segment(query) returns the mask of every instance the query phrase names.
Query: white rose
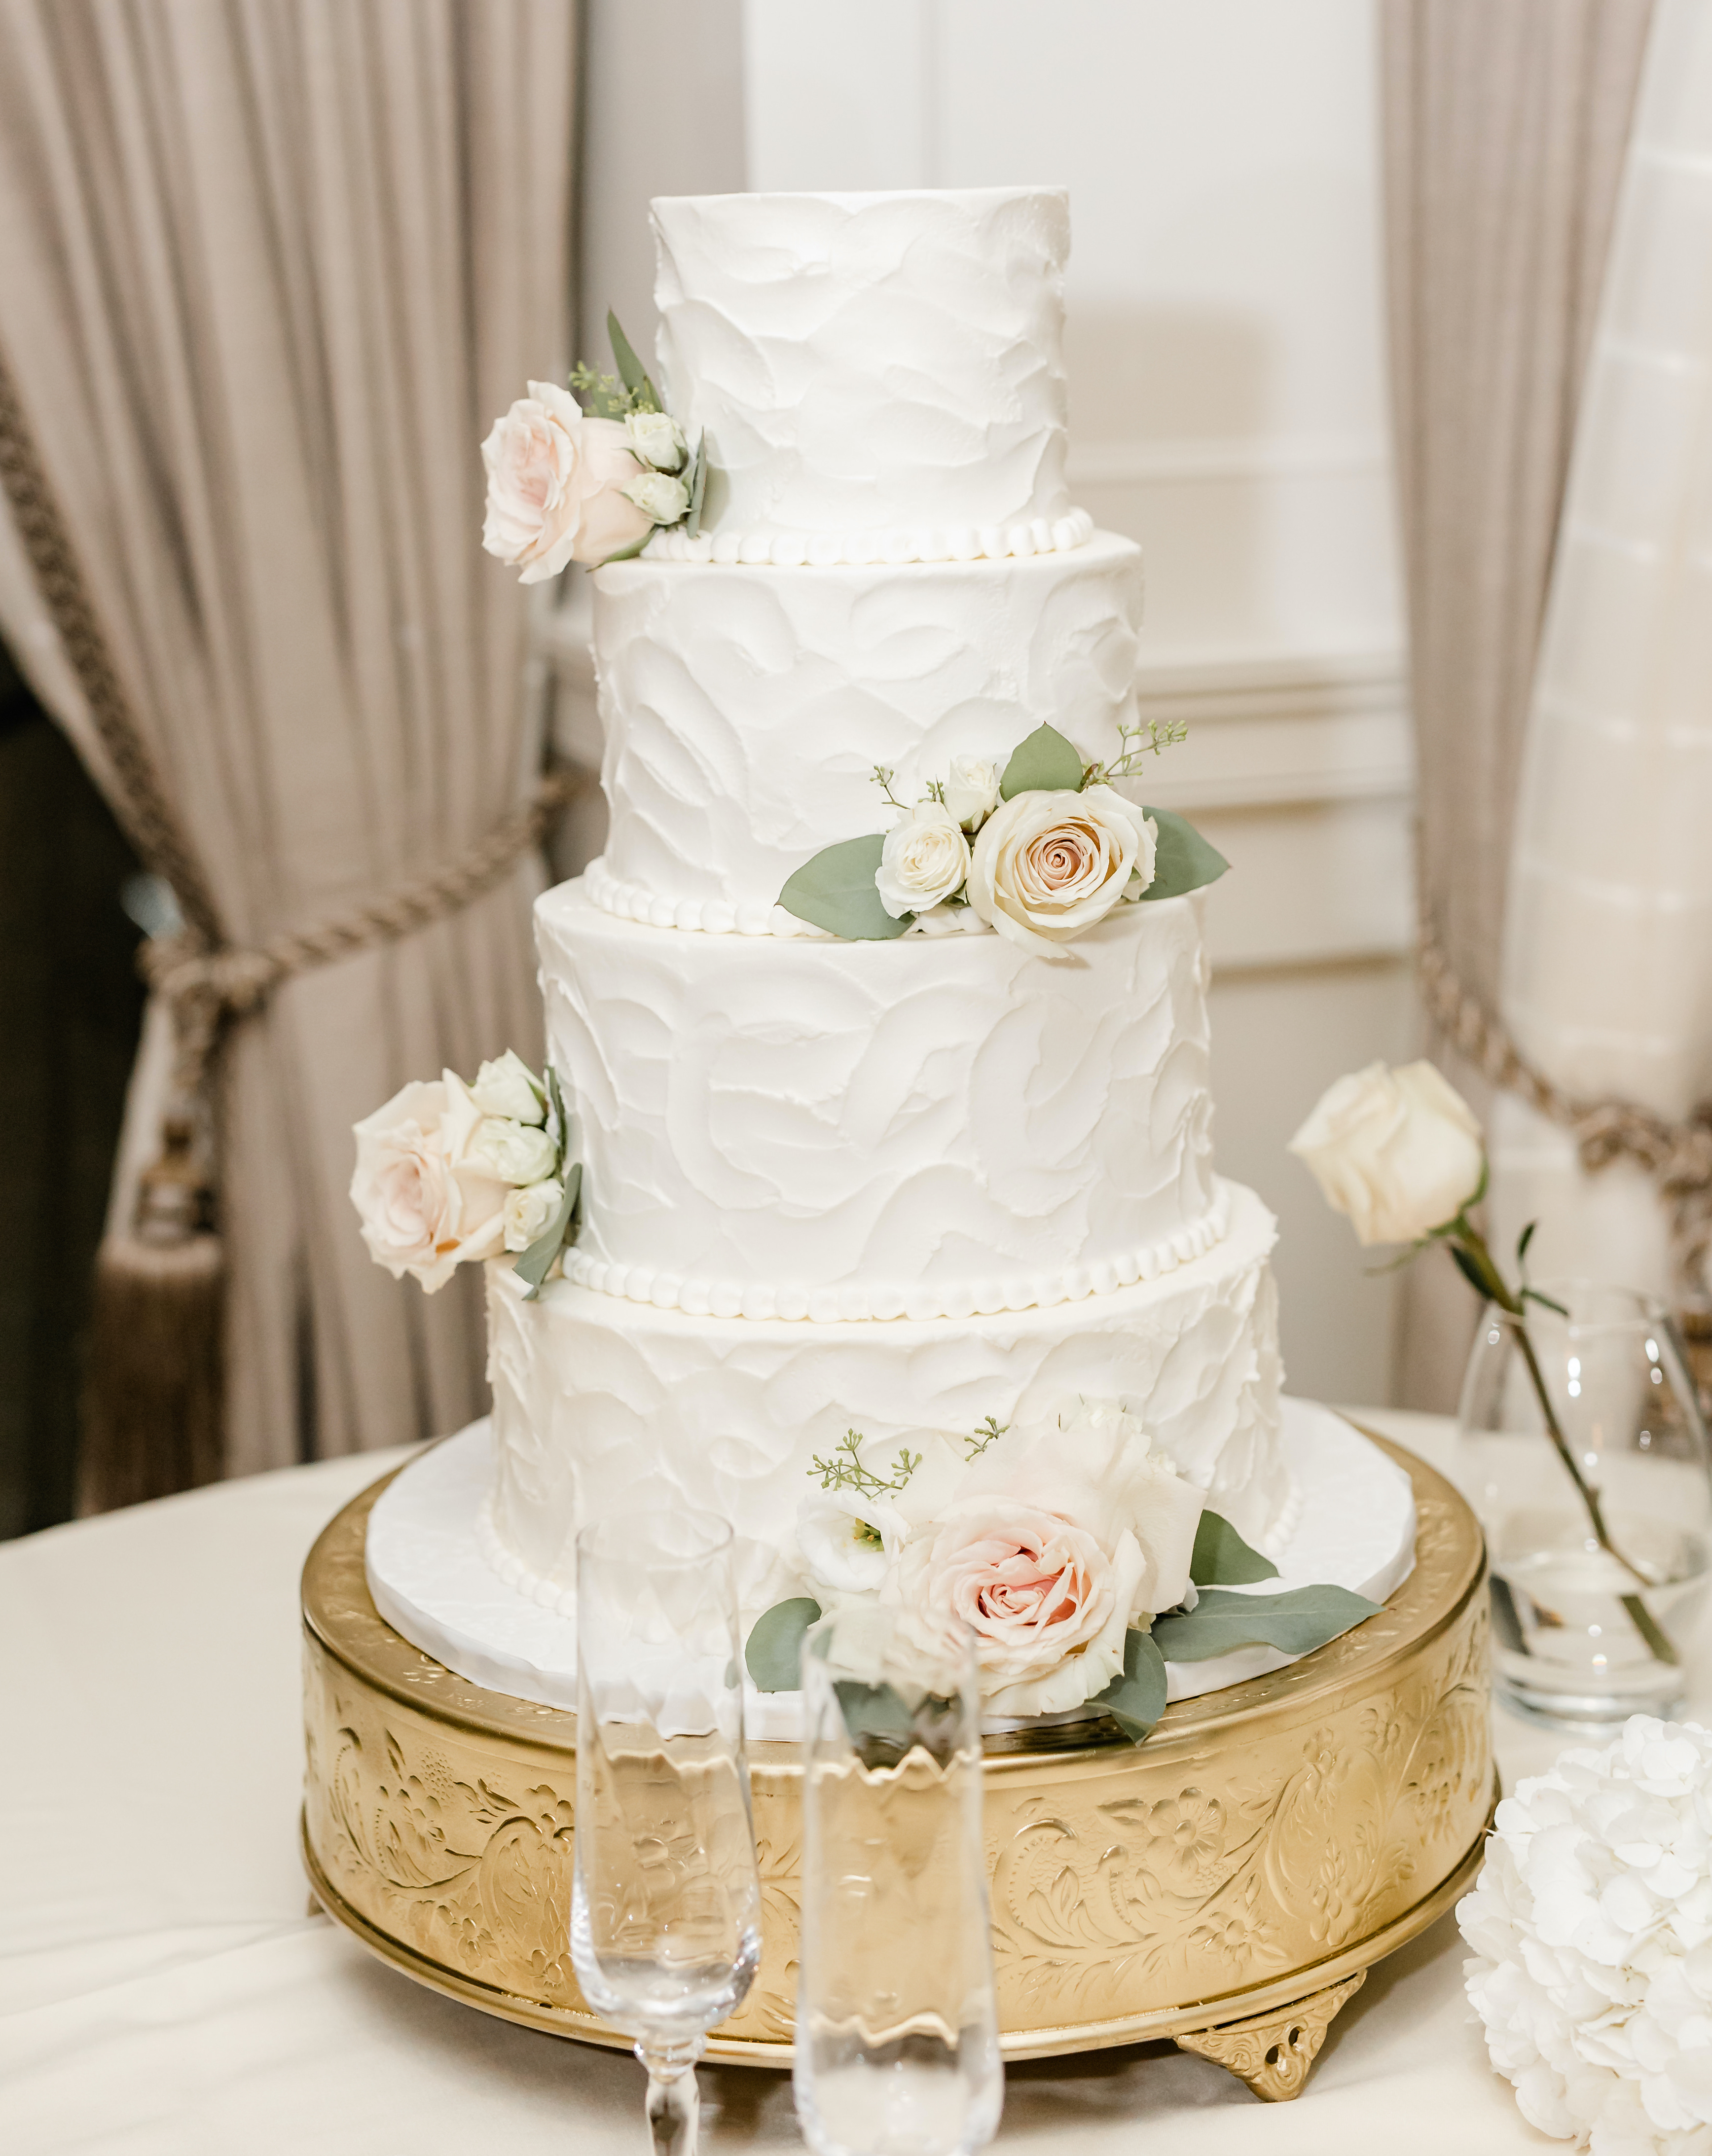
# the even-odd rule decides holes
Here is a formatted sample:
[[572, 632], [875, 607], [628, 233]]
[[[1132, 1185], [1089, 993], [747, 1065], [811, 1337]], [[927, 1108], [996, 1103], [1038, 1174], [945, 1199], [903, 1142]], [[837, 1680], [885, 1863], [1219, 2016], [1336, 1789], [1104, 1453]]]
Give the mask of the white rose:
[[371, 1254], [397, 1278], [409, 1271], [429, 1293], [442, 1286], [459, 1263], [495, 1256], [503, 1246], [503, 1210], [507, 1188], [471, 1150], [484, 1117], [468, 1088], [455, 1074], [446, 1070], [440, 1081], [409, 1084], [379, 1110], [354, 1127], [358, 1157], [350, 1189]]
[[923, 911], [954, 894], [965, 880], [970, 867], [969, 847], [956, 819], [938, 803], [929, 799], [918, 803], [887, 836], [874, 881], [884, 909], [894, 918]]
[[670, 525], [686, 516], [690, 503], [687, 490], [681, 480], [656, 471], [649, 471], [623, 489], [628, 499], [643, 511], [655, 525]]
[[960, 825], [973, 825], [989, 815], [998, 806], [1000, 773], [998, 765], [976, 757], [962, 756], [952, 759], [944, 787], [944, 808]]
[[586, 416], [568, 393], [550, 383], [530, 382], [529, 393], [495, 424], [481, 449], [488, 481], [482, 547], [503, 562], [522, 567], [521, 582], [530, 584], [558, 574], [571, 560], [598, 564], [646, 535], [651, 521], [623, 492], [625, 482], [635, 478], [639, 466], [625, 427], [617, 421]]
[[545, 1121], [546, 1096], [541, 1085], [514, 1050], [507, 1050], [501, 1058], [482, 1063], [471, 1088], [472, 1094], [485, 1116], [507, 1119], [527, 1125], [540, 1125]]
[[1380, 1061], [1339, 1080], [1329, 1088], [1289, 1142], [1289, 1149], [1307, 1163], [1330, 1205], [1350, 1219], [1362, 1245], [1415, 1241], [1452, 1219], [1475, 1195], [1485, 1169], [1481, 1127], [1470, 1108], [1432, 1064], [1422, 1060], [1391, 1071]]
[[1156, 823], [1105, 785], [1090, 785], [1079, 792], [1038, 790], [1018, 793], [993, 813], [974, 841], [966, 896], [975, 913], [1008, 939], [1024, 947], [1051, 949], [1096, 923], [1132, 889], [1138, 896], [1154, 879], [1157, 838]]
[[1125, 1633], [1134, 1621], [1177, 1604], [1188, 1590], [1190, 1555], [1202, 1508], [1201, 1494], [1154, 1455], [1145, 1430], [1118, 1403], [1084, 1403], [1059, 1425], [1034, 1434], [1008, 1430], [974, 1462], [938, 1517], [912, 1536], [889, 1572], [883, 1595], [897, 1609], [899, 1639], [930, 1664], [943, 1661], [959, 1623], [974, 1630], [984, 1694], [995, 1713], [1018, 1715], [1072, 1709], [1096, 1697], [1122, 1671]]
[[550, 1228], [563, 1199], [563, 1185], [558, 1178], [550, 1178], [509, 1191], [503, 1209], [504, 1246], [508, 1251], [524, 1252]]
[[802, 1501], [798, 1508], [796, 1532], [799, 1547], [811, 1578], [827, 1587], [847, 1592], [877, 1591], [885, 1581], [889, 1559], [906, 1540], [909, 1527], [895, 1504], [885, 1496], [836, 1489], [814, 1494]]
[[496, 1178], [513, 1187], [535, 1183], [551, 1175], [558, 1164], [557, 1148], [544, 1130], [496, 1116], [485, 1117], [472, 1143], [471, 1152]]
[[686, 438], [677, 423], [666, 413], [638, 413], [629, 415], [624, 422], [636, 455], [650, 466], [663, 472], [675, 472], [681, 468], [687, 451]]

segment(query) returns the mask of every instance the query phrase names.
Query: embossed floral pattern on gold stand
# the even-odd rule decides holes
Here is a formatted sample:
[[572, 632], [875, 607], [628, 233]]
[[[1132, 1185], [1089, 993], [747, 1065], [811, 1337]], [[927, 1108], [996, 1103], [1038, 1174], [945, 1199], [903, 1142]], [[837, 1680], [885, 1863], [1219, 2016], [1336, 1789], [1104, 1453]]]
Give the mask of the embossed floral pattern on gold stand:
[[[1472, 1516], [1442, 1478], [1398, 1450], [1414, 1478], [1420, 1521], [1416, 1568], [1379, 1616], [1286, 1671], [1173, 1707], [1149, 1742], [994, 1751], [986, 1795], [996, 1966], [1006, 2056], [1035, 2056], [1169, 2035], [1225, 2064], [1271, 2098], [1298, 2094], [1331, 2016], [1357, 1987], [1350, 1979], [1447, 1907], [1471, 1875], [1493, 1801], [1483, 1553]], [[378, 1485], [337, 1516], [317, 1543], [305, 1571], [306, 1862], [321, 1902], [379, 1953], [416, 1978], [498, 2014], [560, 2032], [614, 2043], [578, 1996], [568, 1953], [574, 1717], [476, 1688], [409, 1645], [379, 1620], [363, 1581], [362, 1537]], [[763, 1965], [743, 2010], [709, 2044], [713, 2056], [788, 2065], [794, 2000], [799, 1830], [795, 1748], [758, 1743], [751, 1760], [764, 1899]]]

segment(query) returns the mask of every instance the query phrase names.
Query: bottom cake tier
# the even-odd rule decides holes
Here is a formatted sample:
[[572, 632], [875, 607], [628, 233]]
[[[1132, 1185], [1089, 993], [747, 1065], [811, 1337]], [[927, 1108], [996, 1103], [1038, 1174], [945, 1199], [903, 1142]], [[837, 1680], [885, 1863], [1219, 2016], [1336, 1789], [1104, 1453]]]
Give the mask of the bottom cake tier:
[[1053, 1306], [957, 1318], [820, 1322], [719, 1318], [650, 1307], [560, 1281], [529, 1303], [517, 1275], [501, 1263], [489, 1266], [490, 1359], [497, 1466], [488, 1520], [495, 1563], [525, 1589], [568, 1588], [578, 1522], [625, 1507], [688, 1507], [719, 1512], [737, 1531], [739, 1593], [746, 1622], [800, 1586], [794, 1537], [799, 1505], [816, 1487], [812, 1466], [853, 1429], [879, 1454], [997, 1423], [1049, 1424], [1082, 1399], [1123, 1399], [1139, 1414], [1156, 1446], [1253, 1545], [1272, 1549], [1290, 1527], [1291, 1481], [1279, 1440], [1280, 1365], [1270, 1255], [1276, 1224], [1252, 1191], [1226, 1185], [1226, 1232], [1211, 1250], [1159, 1278]]

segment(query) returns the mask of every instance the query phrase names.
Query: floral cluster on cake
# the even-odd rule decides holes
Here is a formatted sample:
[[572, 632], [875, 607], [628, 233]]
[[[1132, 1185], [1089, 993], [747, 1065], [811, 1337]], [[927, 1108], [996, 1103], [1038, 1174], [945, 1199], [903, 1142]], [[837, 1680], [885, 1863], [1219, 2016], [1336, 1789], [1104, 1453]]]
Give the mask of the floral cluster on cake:
[[1143, 758], [1184, 737], [1181, 726], [1122, 727], [1120, 754], [1108, 762], [1087, 763], [1065, 735], [1043, 723], [1000, 763], [961, 756], [912, 803], [897, 798], [892, 769], [878, 766], [872, 774], [894, 816], [890, 829], [824, 848], [785, 882], [778, 903], [795, 916], [847, 940], [883, 940], [954, 925], [959, 909], [1020, 947], [1051, 953], [1094, 926], [1121, 903], [1180, 896], [1216, 880], [1229, 865], [1189, 823], [1173, 811], [1138, 806], [1116, 790], [1115, 782], [1134, 776]]
[[888, 1623], [890, 1667], [930, 1688], [965, 1628], [974, 1635], [985, 1707], [996, 1717], [1024, 1717], [1098, 1707], [1140, 1742], [1164, 1712], [1168, 1661], [1195, 1661], [1257, 1645], [1304, 1654], [1375, 1614], [1377, 1605], [1342, 1587], [1314, 1585], [1262, 1596], [1241, 1591], [1278, 1575], [1154, 1445], [1137, 1412], [1123, 1400], [1077, 1399], [1054, 1420], [1003, 1428], [992, 1418], [971, 1435], [924, 1432], [885, 1464], [870, 1465], [861, 1435], [852, 1430], [811, 1471], [818, 1486], [799, 1506], [795, 1539], [806, 1592], [774, 1605], [753, 1628], [746, 1654], [752, 1678], [762, 1691], [795, 1690], [801, 1635], [824, 1614], [868, 1608]]
[[705, 441], [691, 447], [681, 425], [669, 413], [614, 316], [608, 315], [616, 374], [601, 373], [579, 361], [566, 388], [536, 381], [496, 424], [481, 447], [488, 490], [482, 542], [485, 551], [520, 570], [520, 582], [529, 584], [557, 576], [572, 562], [596, 567], [638, 554], [657, 527], [682, 525], [692, 538], [698, 530], [707, 475]]
[[371, 1255], [397, 1278], [410, 1274], [429, 1294], [444, 1286], [459, 1265], [518, 1253], [517, 1268], [536, 1295], [574, 1234], [582, 1168], [569, 1158], [570, 1128], [555, 1073], [538, 1076], [510, 1050], [481, 1065], [472, 1084], [448, 1069], [438, 1081], [409, 1082], [375, 1112], [356, 1125], [357, 1163], [349, 1191]]

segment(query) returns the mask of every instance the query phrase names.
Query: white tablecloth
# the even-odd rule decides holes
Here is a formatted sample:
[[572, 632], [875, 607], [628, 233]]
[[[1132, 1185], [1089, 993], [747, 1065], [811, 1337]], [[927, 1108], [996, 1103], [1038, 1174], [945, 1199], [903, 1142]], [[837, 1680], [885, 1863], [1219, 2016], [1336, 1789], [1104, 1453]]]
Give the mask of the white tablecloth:
[[[517, 2156], [641, 2150], [640, 2071], [629, 2058], [516, 2028], [439, 1997], [378, 1964], [326, 1918], [308, 1916], [296, 1850], [300, 1776], [298, 1573], [311, 1540], [333, 1512], [405, 1454], [371, 1455], [224, 1486], [0, 1545], [0, 2148], [8, 2156], [99, 2149], [138, 2156], [373, 2156], [376, 2151]], [[1059, 2151], [1073, 2129], [1077, 2156], [1192, 2148], [1197, 2156], [1324, 2156], [1326, 2150], [1464, 2155], [1556, 2147], [1522, 2122], [1508, 2086], [1492, 2075], [1460, 1988], [1461, 1943], [1450, 1918], [1377, 1969], [1334, 2025], [1303, 2099], [1265, 2107], [1215, 2065], [1157, 2045], [1011, 2068], [1000, 2143]], [[747, 2069], [702, 2069], [708, 2147], [797, 2146], [788, 2077]], [[1550, 1763], [1560, 1740], [1500, 1714], [1497, 1737], [1507, 1784]], [[1445, 1466], [1447, 1428], [1427, 1418], [1373, 1414], [1366, 1419]]]

